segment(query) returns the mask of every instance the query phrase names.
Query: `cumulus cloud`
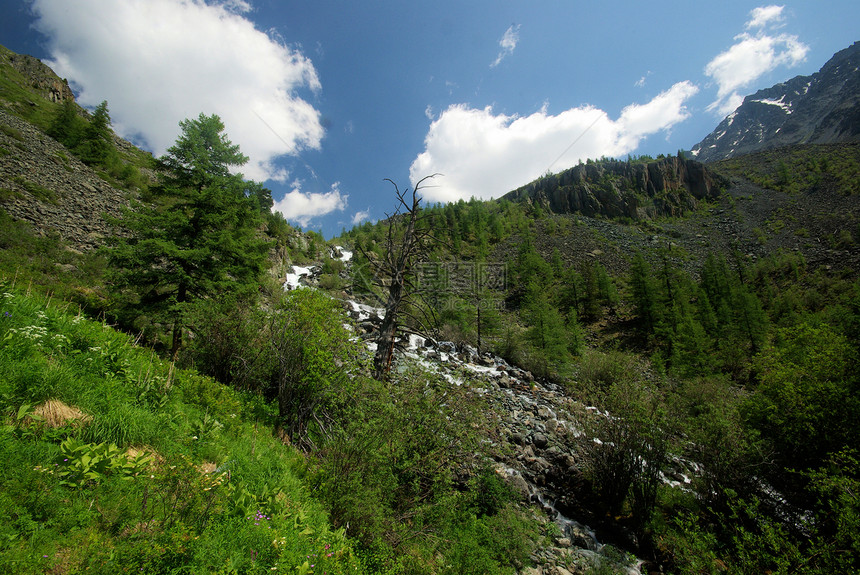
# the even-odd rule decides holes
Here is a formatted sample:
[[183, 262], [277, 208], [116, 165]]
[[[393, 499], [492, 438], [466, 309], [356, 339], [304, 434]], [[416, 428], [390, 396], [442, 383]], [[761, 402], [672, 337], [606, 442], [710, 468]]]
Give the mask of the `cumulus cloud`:
[[333, 184], [329, 192], [322, 193], [301, 191], [301, 182], [294, 182], [291, 191], [285, 194], [284, 198], [275, 202], [272, 211], [280, 212], [289, 221], [297, 222], [301, 227], [307, 227], [313, 218], [325, 215], [335, 211], [343, 211], [347, 205], [348, 196], [342, 193], [339, 188], [339, 181]]
[[370, 217], [370, 209], [356, 212], [353, 217], [351, 221], [353, 226], [357, 225], [364, 221], [368, 220]]
[[443, 174], [424, 192], [426, 200], [447, 202], [470, 198], [489, 199], [498, 197], [538, 177], [549, 170], [569, 167], [584, 159], [605, 156], [619, 156], [635, 150], [642, 138], [654, 133], [667, 130], [690, 116], [684, 103], [699, 90], [691, 82], [679, 82], [645, 104], [632, 104], [623, 109], [618, 119], [612, 120], [605, 111], [589, 106], [569, 109], [556, 115], [549, 114], [545, 106], [540, 111], [524, 117], [496, 114], [491, 107], [477, 109], [461, 104], [450, 106], [432, 123], [425, 138], [425, 150], [411, 163], [410, 176], [413, 185], [423, 177], [435, 173]]
[[717, 99], [708, 106], [708, 111], [714, 111], [723, 116], [733, 111], [744, 99], [738, 90], [749, 87], [761, 76], [781, 66], [791, 67], [803, 62], [810, 48], [794, 35], [773, 32], [783, 23], [783, 6], [771, 6], [758, 7], [750, 12], [750, 17], [745, 26], [747, 31], [736, 36], [734, 44], [727, 50], [721, 53], [708, 63], [705, 68], [705, 73], [717, 83], [718, 89]]
[[519, 35], [520, 25], [511, 25], [506, 31], [499, 43], [501, 50], [495, 60], [490, 65], [491, 68], [498, 66], [504, 58], [513, 53], [519, 41]]
[[115, 130], [161, 156], [179, 135], [179, 121], [204, 113], [220, 115], [230, 138], [251, 160], [243, 169], [246, 178], [285, 181], [289, 173], [276, 167], [276, 160], [282, 155], [294, 155], [305, 149], [318, 149], [324, 134], [319, 112], [296, 92], [300, 90], [319, 91], [321, 86], [313, 63], [299, 51], [257, 29], [243, 14], [252, 9], [245, 0], [206, 1], [202, 0], [76, 0], [35, 0], [36, 28], [47, 36], [52, 68], [77, 90], [79, 103], [91, 107], [107, 99]]

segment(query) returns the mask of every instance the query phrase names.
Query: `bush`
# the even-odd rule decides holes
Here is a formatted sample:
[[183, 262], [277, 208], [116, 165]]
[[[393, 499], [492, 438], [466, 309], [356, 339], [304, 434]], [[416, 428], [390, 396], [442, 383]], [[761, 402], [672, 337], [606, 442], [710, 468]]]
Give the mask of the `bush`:
[[181, 365], [191, 366], [225, 384], [240, 389], [268, 392], [273, 380], [274, 365], [269, 357], [265, 313], [251, 302], [242, 300], [235, 295], [229, 295], [221, 298], [201, 300], [193, 303], [185, 316], [193, 335], [189, 344], [182, 354]]
[[827, 327], [803, 323], [795, 327], [778, 330], [774, 342], [763, 349], [754, 359], [761, 383], [744, 404], [743, 411], [746, 421], [774, 446], [779, 462], [786, 466], [797, 469], [817, 468], [831, 454], [860, 444], [856, 423], [860, 417], [860, 402], [850, 375], [856, 352], [846, 338]]
[[660, 473], [668, 458], [668, 451], [672, 430], [662, 397], [659, 392], [644, 382], [627, 378], [613, 383], [603, 394], [598, 406], [608, 410], [608, 414], [592, 413], [586, 423], [586, 432], [581, 443], [587, 477], [610, 514], [619, 515], [629, 505], [634, 523], [640, 534], [650, 519], [655, 507], [658, 487], [661, 483]]
[[360, 382], [362, 351], [345, 326], [348, 321], [340, 303], [315, 290], [301, 289], [286, 293], [268, 319], [266, 334], [268, 338], [268, 350], [274, 363], [279, 415], [286, 430], [293, 441], [306, 447], [312, 447], [331, 432], [343, 411], [348, 407]]

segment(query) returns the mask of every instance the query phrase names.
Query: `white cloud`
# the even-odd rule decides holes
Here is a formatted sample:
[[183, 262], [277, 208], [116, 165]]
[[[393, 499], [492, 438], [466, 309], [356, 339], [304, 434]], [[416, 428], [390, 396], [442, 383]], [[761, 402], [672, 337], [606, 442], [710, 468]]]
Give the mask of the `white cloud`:
[[352, 224], [353, 226], [357, 225], [366, 220], [370, 219], [370, 209], [367, 210], [359, 211], [355, 213], [352, 219]]
[[648, 70], [645, 75], [644, 75], [636, 82], [634, 83], [635, 87], [640, 87], [640, 88], [645, 86], [648, 78], [654, 74], [651, 70]]
[[272, 211], [280, 212], [287, 220], [296, 222], [303, 227], [307, 227], [312, 218], [323, 216], [335, 211], [343, 211], [347, 205], [348, 196], [341, 193], [339, 189], [339, 182], [335, 182], [331, 187], [330, 191], [325, 193], [307, 192], [302, 192], [300, 182], [292, 182], [293, 190], [285, 194], [284, 198], [274, 203]]
[[218, 114], [225, 123], [227, 134], [251, 160], [242, 170], [246, 176], [257, 180], [274, 179], [282, 181], [287, 173], [274, 166], [277, 157], [319, 147], [324, 133], [319, 112], [307, 101], [296, 95], [297, 89], [321, 90], [320, 82], [312, 62], [301, 53], [261, 31], [242, 15], [252, 9], [245, 0], [229, 0], [207, 3], [203, 0], [77, 0], [35, 0], [36, 27], [48, 37], [53, 69], [79, 92], [79, 103], [91, 107], [106, 99], [116, 131], [151, 149], [158, 156], [173, 144], [179, 132], [178, 121], [204, 114]]
[[771, 5], [754, 8], [750, 13], [751, 19], [746, 23], [745, 28], [761, 28], [773, 23], [781, 23], [783, 19], [782, 13], [784, 6]]
[[761, 76], [781, 66], [792, 67], [802, 62], [810, 48], [794, 35], [786, 34], [774, 34], [769, 30], [778, 26], [783, 21], [782, 6], [767, 6], [754, 9], [750, 14], [750, 20], [745, 24], [747, 29], [758, 29], [755, 34], [744, 32], [735, 37], [736, 43], [706, 64], [705, 73], [716, 81], [718, 88], [717, 99], [708, 106], [708, 110], [715, 111], [720, 115], [726, 115], [735, 109], [742, 101], [743, 97], [738, 90], [749, 87]]
[[690, 116], [684, 103], [699, 90], [689, 82], [679, 82], [644, 105], [628, 105], [617, 120], [611, 120], [603, 110], [588, 106], [569, 109], [556, 115], [548, 114], [546, 108], [525, 117], [494, 114], [492, 108], [476, 109], [463, 104], [450, 106], [431, 124], [425, 139], [425, 149], [413, 162], [410, 168], [410, 178], [413, 185], [424, 176], [435, 173], [443, 174], [424, 190], [426, 200], [448, 202], [472, 197], [487, 199], [498, 197], [538, 177], [549, 170], [569, 167], [581, 160], [603, 156], [619, 156], [633, 151], [644, 136], [669, 129]]
[[511, 25], [506, 31], [499, 43], [501, 50], [495, 60], [490, 65], [491, 68], [498, 66], [504, 58], [513, 53], [519, 41], [519, 35], [520, 25]]

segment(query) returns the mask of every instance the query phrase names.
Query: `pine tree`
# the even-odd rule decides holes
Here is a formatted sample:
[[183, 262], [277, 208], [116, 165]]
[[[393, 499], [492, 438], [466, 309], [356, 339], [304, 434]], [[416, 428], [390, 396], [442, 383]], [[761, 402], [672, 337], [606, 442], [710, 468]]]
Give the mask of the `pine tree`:
[[161, 205], [134, 204], [117, 223], [128, 231], [128, 236], [118, 236], [109, 252], [113, 287], [126, 295], [137, 294], [133, 305], [160, 322], [172, 324], [172, 355], [176, 357], [182, 341], [183, 315], [187, 303], [221, 294], [254, 290], [265, 261], [268, 243], [256, 233], [262, 222], [259, 184], [244, 181], [241, 176], [230, 174], [230, 168], [244, 164], [248, 159], [227, 138], [220, 117], [200, 115], [197, 119], [180, 122], [182, 133], [175, 144], [159, 162], [164, 172], [163, 184], [155, 190]]
[[535, 283], [531, 283], [528, 288], [525, 308], [528, 314], [528, 322], [530, 326], [526, 333], [526, 338], [536, 349], [538, 353], [538, 366], [543, 372], [543, 376], [549, 374], [550, 365], [559, 363], [568, 357], [568, 335], [558, 311], [551, 303], [545, 289]]
[[47, 134], [64, 145], [67, 149], [72, 150], [80, 143], [85, 126], [85, 122], [78, 112], [78, 107], [72, 99], [65, 99], [57, 111], [47, 132]]
[[657, 324], [657, 290], [651, 272], [650, 267], [642, 255], [637, 253], [632, 263], [631, 270], [631, 284], [635, 309], [642, 331], [646, 334], [652, 334]]
[[585, 260], [581, 266], [582, 281], [584, 289], [583, 306], [583, 315], [586, 319], [591, 321], [599, 319], [601, 315], [600, 297], [598, 280], [593, 261]]
[[115, 153], [115, 148], [113, 142], [113, 136], [110, 126], [111, 121], [108, 110], [107, 101], [102, 101], [97, 107], [84, 130], [80, 141], [74, 149], [74, 153], [85, 163], [89, 165], [99, 165], [104, 166], [108, 164], [111, 158]]
[[595, 271], [597, 276], [598, 288], [601, 302], [608, 307], [614, 312], [615, 307], [618, 303], [618, 293], [614, 282], [603, 265], [596, 261], [595, 266]]

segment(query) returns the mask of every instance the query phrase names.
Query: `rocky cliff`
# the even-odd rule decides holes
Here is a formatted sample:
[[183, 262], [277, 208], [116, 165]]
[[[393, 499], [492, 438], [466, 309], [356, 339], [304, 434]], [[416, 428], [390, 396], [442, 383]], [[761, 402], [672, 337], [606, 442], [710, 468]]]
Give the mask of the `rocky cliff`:
[[17, 54], [5, 48], [0, 45], [0, 58], [7, 63], [26, 80], [26, 86], [40, 96], [51, 102], [61, 102], [68, 99], [74, 100], [74, 95], [67, 82], [56, 76], [52, 69], [35, 57]]
[[793, 144], [843, 143], [860, 141], [860, 42], [855, 42], [852, 46], [835, 54], [818, 72], [810, 76], [799, 76], [746, 97], [741, 106], [723, 120], [715, 130], [692, 149], [692, 155], [704, 163]]
[[726, 181], [710, 171], [699, 162], [677, 157], [669, 157], [650, 162], [615, 161], [581, 164], [555, 175], [545, 177], [507, 194], [505, 198], [512, 201], [527, 201], [556, 213], [579, 213], [591, 217], [599, 215], [612, 218], [649, 219], [663, 215], [679, 215], [686, 211], [695, 209], [700, 199], [716, 197]]

